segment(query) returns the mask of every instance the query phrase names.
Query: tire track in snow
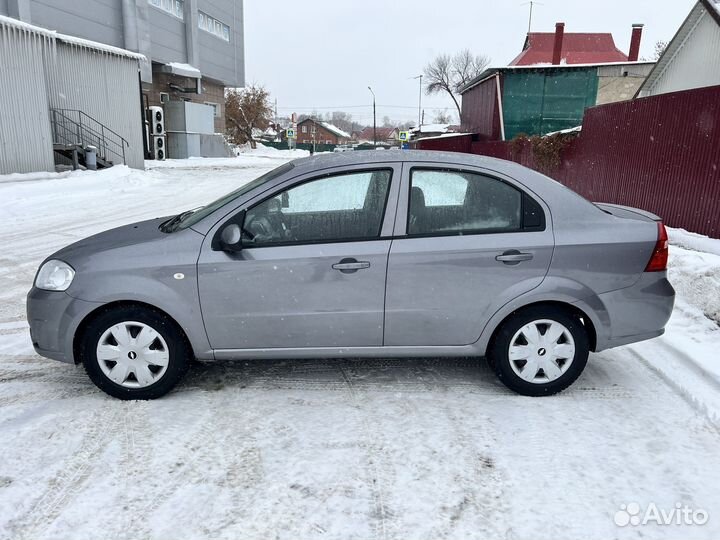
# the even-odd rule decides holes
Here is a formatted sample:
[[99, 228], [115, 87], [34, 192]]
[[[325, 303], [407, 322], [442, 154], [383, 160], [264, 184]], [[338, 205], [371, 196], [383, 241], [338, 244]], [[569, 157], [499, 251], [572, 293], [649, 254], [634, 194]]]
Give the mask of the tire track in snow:
[[117, 431], [121, 412], [116, 403], [105, 402], [99, 409], [93, 412], [86, 423], [88, 427], [83, 436], [77, 450], [70, 455], [59, 469], [56, 477], [51, 479], [49, 487], [44, 491], [28, 513], [12, 522], [10, 528], [16, 531], [15, 537], [19, 540], [34, 540], [42, 535], [62, 513], [64, 509], [74, 501], [89, 478], [98, 459], [113, 438], [108, 435]]
[[[627, 352], [639, 361], [641, 365], [660, 380], [684, 401], [693, 410], [705, 419], [712, 428], [715, 434], [720, 435], [720, 410], [712, 408], [709, 404], [702, 401], [690, 390], [633, 348], [628, 347]], [[705, 384], [713, 394], [717, 395], [718, 389], [717, 382], [711, 379], [704, 372], [698, 372], [700, 368], [696, 366], [687, 370], [696, 378], [696, 383]], [[674, 359], [679, 358], [684, 365], [695, 363], [684, 352], [661, 342], [654, 345], [662, 351], [671, 353]]]
[[[372, 510], [370, 514], [376, 537], [385, 540], [395, 536], [395, 514], [388, 506], [385, 494], [387, 490], [385, 484], [388, 478], [394, 477], [394, 472], [387, 465], [387, 459], [379, 437], [370, 424], [365, 414], [357, 414], [358, 420], [362, 428], [363, 445], [366, 455], [366, 483], [372, 496]], [[345, 383], [354, 409], [362, 412], [364, 408], [361, 400], [346, 367], [340, 362], [338, 368]]]

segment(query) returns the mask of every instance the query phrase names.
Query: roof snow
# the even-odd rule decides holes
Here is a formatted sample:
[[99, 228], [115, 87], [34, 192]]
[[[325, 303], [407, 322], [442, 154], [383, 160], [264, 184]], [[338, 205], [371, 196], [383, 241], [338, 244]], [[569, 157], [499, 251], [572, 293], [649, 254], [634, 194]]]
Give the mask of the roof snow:
[[131, 58], [141, 61], [147, 60], [144, 55], [124, 49], [85, 39], [59, 33], [55, 31], [23, 22], [16, 19], [0, 15], [0, 27], [13, 28], [21, 31], [35, 34], [53, 40], [58, 40], [65, 43], [76, 46], [109, 54]]
[[189, 64], [185, 63], [174, 62], [170, 62], [164, 65], [168, 66], [172, 71], [172, 73], [183, 76], [191, 78], [201, 78], [201, 74], [200, 70]]
[[325, 122], [318, 122], [320, 125], [337, 136], [343, 138], [351, 138], [351, 135], [332, 124]]
[[[422, 124], [420, 127], [420, 133], [445, 133], [450, 129], [451, 124]], [[417, 127], [409, 129], [410, 131], [415, 133], [418, 131]]]

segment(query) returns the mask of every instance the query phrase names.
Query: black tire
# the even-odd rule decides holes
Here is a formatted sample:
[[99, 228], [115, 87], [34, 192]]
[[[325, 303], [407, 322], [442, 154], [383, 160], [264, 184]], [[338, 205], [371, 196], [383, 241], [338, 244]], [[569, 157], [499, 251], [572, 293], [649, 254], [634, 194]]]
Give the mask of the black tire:
[[[89, 377], [96, 386], [111, 396], [125, 400], [147, 400], [159, 398], [171, 391], [187, 372], [192, 357], [191, 350], [184, 335], [175, 322], [165, 314], [142, 306], [129, 305], [111, 308], [94, 317], [84, 329], [79, 346], [80, 358]], [[97, 358], [97, 344], [104, 332], [115, 325], [126, 321], [134, 321], [146, 324], [160, 334], [167, 344], [169, 358], [165, 372], [159, 380], [145, 387], [131, 388], [118, 384], [109, 378], [102, 370]]]
[[[538, 305], [521, 310], [509, 317], [496, 332], [488, 349], [487, 357], [489, 365], [495, 372], [500, 381], [508, 388], [520, 394], [528, 396], [547, 396], [559, 393], [571, 385], [580, 375], [586, 366], [589, 353], [589, 342], [587, 332], [580, 319], [559, 307]], [[563, 325], [571, 334], [574, 342], [575, 352], [573, 359], [566, 371], [556, 379], [545, 383], [538, 382], [534, 383], [524, 380], [513, 370], [509, 356], [509, 351], [512, 339], [519, 330], [531, 322], [544, 319], [555, 321]]]

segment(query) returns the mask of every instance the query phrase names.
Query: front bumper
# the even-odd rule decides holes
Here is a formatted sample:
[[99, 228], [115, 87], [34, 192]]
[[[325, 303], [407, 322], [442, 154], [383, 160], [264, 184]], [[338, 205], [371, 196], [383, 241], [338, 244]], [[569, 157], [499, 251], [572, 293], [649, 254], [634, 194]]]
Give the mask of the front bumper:
[[91, 312], [102, 304], [77, 299], [70, 296], [65, 292], [43, 290], [33, 287], [27, 295], [27, 316], [33, 346], [37, 353], [45, 357], [69, 363], [74, 363], [73, 342], [75, 333], [82, 320]]

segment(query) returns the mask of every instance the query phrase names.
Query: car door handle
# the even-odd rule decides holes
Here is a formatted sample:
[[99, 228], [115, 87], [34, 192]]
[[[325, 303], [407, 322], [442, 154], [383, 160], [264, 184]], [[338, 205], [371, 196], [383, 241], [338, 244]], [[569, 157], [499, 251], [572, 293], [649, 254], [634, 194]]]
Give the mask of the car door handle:
[[531, 260], [533, 259], [533, 254], [529, 253], [525, 253], [515, 250], [509, 250], [495, 257], [496, 261], [502, 262], [507, 265], [515, 265], [521, 262]]
[[369, 268], [370, 267], [370, 263], [366, 261], [358, 261], [353, 258], [345, 258], [340, 261], [332, 265], [332, 268], [340, 271], [343, 273], [352, 273], [357, 271], [357, 270]]

